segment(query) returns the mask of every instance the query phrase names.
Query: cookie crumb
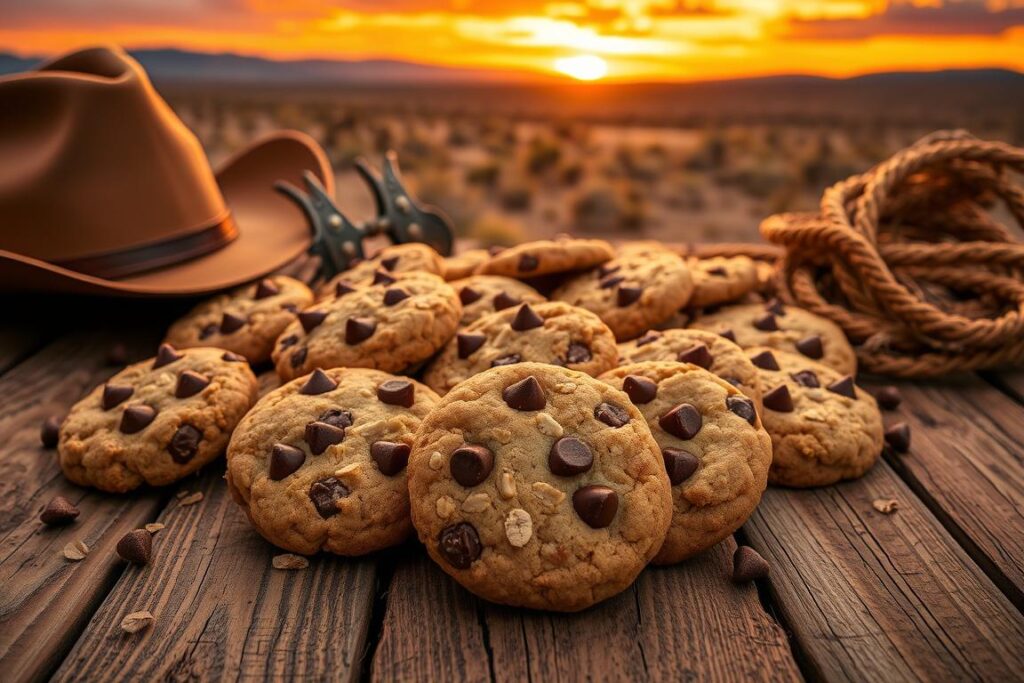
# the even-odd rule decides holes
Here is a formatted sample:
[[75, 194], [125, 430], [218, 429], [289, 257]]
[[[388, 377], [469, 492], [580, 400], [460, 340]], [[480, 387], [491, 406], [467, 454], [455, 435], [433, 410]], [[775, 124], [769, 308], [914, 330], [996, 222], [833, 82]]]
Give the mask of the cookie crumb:
[[532, 519], [528, 512], [522, 509], [516, 508], [510, 511], [504, 522], [506, 536], [510, 544], [515, 547], [520, 548], [526, 545], [532, 536]]
[[516, 493], [516, 485], [512, 474], [508, 472], [503, 472], [499, 478], [497, 486], [499, 493], [502, 498], [507, 500], [513, 498]]
[[442, 496], [435, 502], [435, 509], [438, 516], [443, 519], [448, 519], [455, 513], [456, 507], [452, 498], [448, 496]]
[[555, 390], [560, 393], [565, 394], [569, 394], [574, 393], [577, 387], [577, 384], [573, 382], [562, 382], [555, 385]]
[[507, 444], [512, 440], [512, 434], [510, 430], [502, 428], [497, 428], [492, 430], [491, 436], [500, 443]]
[[89, 548], [83, 541], [79, 540], [66, 544], [63, 549], [63, 554], [66, 559], [73, 561], [79, 561], [84, 559], [89, 553]]
[[161, 523], [149, 523], [144, 526], [144, 529], [152, 534], [154, 534], [161, 530], [165, 529], [165, 525]]
[[274, 556], [272, 560], [272, 565], [275, 569], [284, 570], [296, 570], [308, 568], [309, 562], [307, 558], [295, 554], [287, 553]]
[[344, 466], [335, 471], [335, 476], [342, 479], [346, 479], [350, 481], [357, 479], [361, 471], [361, 467], [359, 463], [351, 463]]
[[192, 493], [180, 498], [179, 506], [187, 506], [195, 504], [203, 500], [204, 496], [203, 492], [198, 492]]
[[531, 487], [535, 496], [536, 496], [547, 505], [550, 507], [554, 507], [561, 503], [566, 497], [565, 493], [545, 482], [535, 482]]
[[472, 513], [481, 512], [490, 506], [490, 499], [489, 494], [482, 492], [472, 494], [466, 498], [462, 505], [462, 511]]
[[434, 451], [430, 456], [428, 464], [431, 469], [436, 471], [441, 469], [444, 464], [444, 456], [438, 451]]
[[542, 434], [556, 438], [560, 438], [563, 434], [564, 430], [560, 424], [548, 413], [538, 413], [535, 418], [538, 429]]
[[155, 620], [154, 616], [150, 611], [143, 610], [131, 613], [125, 616], [122, 620], [120, 626], [123, 631], [130, 634], [135, 634], [149, 627]]
[[897, 500], [893, 499], [877, 499], [872, 502], [873, 508], [879, 512], [888, 515], [899, 509], [899, 504]]

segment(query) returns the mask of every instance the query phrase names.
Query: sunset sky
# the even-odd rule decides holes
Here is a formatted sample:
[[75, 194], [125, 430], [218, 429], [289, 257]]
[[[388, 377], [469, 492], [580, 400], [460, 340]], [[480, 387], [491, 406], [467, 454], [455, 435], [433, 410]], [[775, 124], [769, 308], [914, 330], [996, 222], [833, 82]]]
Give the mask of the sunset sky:
[[785, 73], [810, 73], [841, 76], [886, 70], [997, 66], [1024, 70], [1024, 0], [628, 0], [620, 2], [592, 0], [3, 0], [0, 49], [24, 55], [48, 55], [95, 42], [115, 42], [130, 48], [174, 47], [207, 52], [227, 51], [283, 59], [314, 57], [357, 59], [382, 57], [437, 64], [560, 73], [577, 77], [625, 80], [689, 80]]

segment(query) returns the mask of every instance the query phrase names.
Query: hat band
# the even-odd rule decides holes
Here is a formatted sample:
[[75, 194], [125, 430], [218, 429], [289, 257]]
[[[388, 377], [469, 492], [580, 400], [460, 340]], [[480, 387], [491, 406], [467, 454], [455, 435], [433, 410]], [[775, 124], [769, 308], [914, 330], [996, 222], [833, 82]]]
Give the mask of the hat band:
[[186, 235], [176, 236], [162, 241], [99, 255], [53, 262], [56, 266], [104, 279], [119, 279], [190, 260], [213, 252], [232, 242], [238, 235], [237, 225], [228, 213], [225, 218], [212, 225]]

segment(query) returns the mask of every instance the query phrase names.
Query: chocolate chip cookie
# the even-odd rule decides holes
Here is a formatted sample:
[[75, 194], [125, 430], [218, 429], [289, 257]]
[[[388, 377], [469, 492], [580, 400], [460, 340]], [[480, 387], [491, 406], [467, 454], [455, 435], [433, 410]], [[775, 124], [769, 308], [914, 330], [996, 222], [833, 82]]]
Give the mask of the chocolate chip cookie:
[[421, 272], [439, 275], [444, 274], [444, 259], [429, 245], [418, 243], [408, 243], [384, 247], [371, 258], [361, 261], [324, 283], [318, 290], [319, 298], [328, 297], [347, 287], [359, 287], [374, 283], [382, 277], [379, 273], [394, 275], [401, 273]]
[[565, 611], [581, 610], [625, 589], [660, 548], [671, 518], [671, 492], [660, 452], [644, 419], [625, 394], [580, 372], [534, 362], [489, 369], [454, 388], [421, 423], [408, 464], [412, 520], [431, 557], [463, 586], [487, 600], [510, 605]]
[[562, 273], [591, 268], [612, 259], [614, 255], [611, 245], [603, 240], [568, 238], [564, 237], [553, 240], [541, 240], [522, 244], [502, 250], [494, 255], [479, 268], [478, 272], [482, 274], [502, 275], [521, 279], [556, 273]]
[[166, 336], [166, 342], [178, 348], [211, 347], [226, 349], [244, 356], [253, 364], [269, 360], [275, 341], [279, 335], [295, 318], [297, 312], [313, 303], [313, 295], [310, 289], [300, 281], [284, 276], [270, 276], [256, 283], [243, 286], [225, 294], [218, 295], [199, 304], [170, 327]]
[[730, 336], [742, 347], [764, 346], [797, 353], [807, 358], [824, 364], [843, 374], [856, 374], [856, 355], [841, 329], [831, 321], [800, 308], [773, 300], [765, 304], [752, 304], [729, 307], [717, 312], [700, 316], [690, 326]]
[[674, 507], [673, 520], [664, 544], [653, 561], [658, 564], [676, 563], [709, 548], [731, 534], [744, 523], [756, 507], [766, 486], [768, 469], [772, 461], [772, 444], [759, 419], [752, 400], [718, 377], [693, 364], [651, 361], [623, 366], [601, 376], [602, 380], [625, 392], [644, 416], [659, 446], [672, 488]]
[[227, 483], [235, 500], [240, 504], [259, 533], [275, 545], [295, 553], [312, 554], [322, 550], [346, 556], [361, 555], [400, 543], [411, 531], [406, 468], [415, 431], [439, 398], [432, 391], [412, 380], [369, 369], [334, 368], [301, 377], [262, 397], [237, 427], [227, 451]]
[[606, 323], [620, 341], [634, 338], [666, 319], [687, 303], [693, 290], [693, 285], [689, 269], [681, 258], [665, 250], [655, 250], [650, 252], [626, 254], [608, 262], [589, 272], [576, 276], [554, 291], [551, 297], [594, 312]]
[[486, 249], [472, 249], [444, 258], [444, 269], [443, 276], [446, 281], [452, 281], [466, 278], [474, 274], [482, 264], [490, 259], [490, 252]]
[[224, 349], [196, 348], [179, 351], [164, 343], [156, 357], [127, 367], [73, 406], [60, 430], [59, 461], [66, 476], [73, 482], [112, 492], [125, 492], [146, 484], [159, 486], [172, 483], [197, 470], [220, 455], [227, 444], [232, 431], [256, 400], [258, 387], [256, 378], [244, 358]]
[[739, 300], [750, 292], [755, 290], [758, 284], [758, 274], [754, 261], [745, 256], [735, 257], [714, 257], [703, 259], [692, 258], [687, 261], [693, 276], [694, 284], [694, 291], [687, 305], [691, 308], [700, 308], [719, 305]]
[[455, 290], [436, 275], [413, 272], [379, 278], [377, 283], [344, 291], [301, 312], [295, 322], [285, 329], [277, 341], [272, 357], [279, 376], [285, 381], [306, 374], [318, 367], [366, 367], [392, 372], [403, 371], [430, 357], [454, 335], [463, 309]]
[[764, 347], [747, 348], [761, 375], [763, 392], [762, 418], [773, 443], [773, 460], [769, 475], [770, 483], [796, 487], [822, 486], [862, 476], [872, 467], [881, 453], [883, 442], [882, 418], [874, 398], [856, 386], [851, 375], [844, 375], [822, 364], [814, 362], [801, 355]]
[[758, 372], [746, 353], [727, 337], [706, 330], [690, 329], [672, 329], [661, 331], [649, 331], [638, 339], [618, 345], [620, 363], [625, 364], [647, 361], [671, 361], [692, 363], [711, 372], [734, 386], [754, 401], [756, 406], [760, 409], [761, 395], [761, 384]]
[[617, 358], [614, 335], [594, 313], [559, 302], [524, 304], [489, 315], [462, 329], [427, 369], [424, 375], [425, 383], [442, 395], [460, 382], [489, 368], [528, 361], [560, 365], [595, 376], [615, 367]]
[[451, 286], [455, 288], [463, 305], [463, 312], [460, 325], [467, 326], [486, 315], [525, 303], [535, 304], [546, 301], [545, 297], [523, 282], [502, 276], [484, 275], [476, 275], [452, 282]]

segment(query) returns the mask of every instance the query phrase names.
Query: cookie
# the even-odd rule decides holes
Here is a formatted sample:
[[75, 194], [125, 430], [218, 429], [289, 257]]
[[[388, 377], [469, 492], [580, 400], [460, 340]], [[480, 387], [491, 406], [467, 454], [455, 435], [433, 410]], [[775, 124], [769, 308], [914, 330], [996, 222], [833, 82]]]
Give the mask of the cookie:
[[644, 419], [625, 394], [582, 373], [551, 365], [524, 363], [491, 369], [462, 383], [441, 400], [419, 427], [408, 466], [412, 521], [431, 557], [463, 586], [487, 600], [510, 605], [564, 611], [582, 610], [625, 589], [660, 548], [671, 518], [671, 492], [659, 450]]
[[313, 295], [310, 289], [300, 281], [284, 276], [270, 276], [255, 284], [245, 285], [225, 294], [218, 295], [199, 304], [169, 327], [165, 341], [177, 348], [210, 347], [222, 348], [244, 356], [252, 363], [268, 361], [276, 339], [285, 328], [295, 320], [295, 313], [313, 303]]
[[620, 367], [599, 377], [616, 388], [624, 390], [645, 418], [659, 446], [672, 488], [674, 505], [673, 520], [664, 544], [653, 561], [658, 564], [676, 563], [709, 548], [730, 535], [744, 523], [759, 503], [767, 482], [768, 469], [772, 461], [772, 443], [759, 418], [753, 402], [734, 387], [704, 369], [689, 363], [649, 361]]
[[687, 261], [693, 276], [694, 290], [687, 307], [692, 308], [700, 308], [719, 305], [739, 300], [758, 286], [759, 281], [757, 269], [753, 260], [744, 256], [735, 257], [714, 257], [703, 259], [692, 258]]
[[592, 268], [613, 258], [614, 252], [610, 244], [603, 240], [568, 238], [564, 237], [553, 240], [541, 240], [522, 244], [502, 250], [494, 255], [478, 269], [481, 274], [503, 275], [520, 279]]
[[734, 339], [738, 345], [744, 348], [763, 346], [799, 353], [807, 358], [824, 364], [843, 374], [856, 375], [856, 355], [841, 329], [835, 323], [795, 306], [784, 305], [774, 300], [765, 304], [752, 304], [729, 307], [717, 312], [700, 316], [691, 323], [691, 327], [715, 332]]
[[458, 293], [463, 307], [461, 326], [467, 326], [486, 315], [525, 303], [535, 304], [546, 301], [545, 297], [523, 282], [502, 276], [477, 275], [451, 282]]
[[279, 337], [272, 355], [278, 375], [285, 381], [306, 374], [315, 368], [350, 367], [368, 367], [390, 372], [403, 371], [430, 357], [455, 334], [463, 310], [456, 291], [436, 275], [414, 272], [380, 278], [379, 283], [344, 291], [301, 312], [296, 320]]
[[429, 245], [418, 243], [408, 243], [384, 247], [371, 258], [361, 261], [327, 281], [318, 290], [318, 298], [329, 297], [337, 292], [339, 287], [358, 287], [372, 284], [375, 279], [379, 279], [378, 272], [394, 275], [399, 273], [420, 272], [441, 275], [444, 271], [444, 259]]
[[883, 440], [882, 418], [874, 398], [856, 386], [851, 375], [844, 375], [822, 364], [814, 362], [801, 355], [764, 347], [747, 348], [761, 374], [763, 390], [761, 417], [773, 443], [773, 460], [769, 475], [770, 483], [795, 487], [821, 486], [862, 476], [874, 465], [882, 450]]
[[617, 358], [614, 335], [594, 313], [559, 302], [525, 304], [489, 315], [462, 329], [424, 372], [424, 382], [440, 394], [445, 394], [458, 383], [489, 368], [523, 362], [536, 362], [560, 365], [595, 376], [615, 367]]
[[669, 317], [689, 300], [693, 287], [689, 269], [680, 257], [663, 250], [642, 253], [631, 253], [612, 260], [589, 272], [576, 276], [554, 291], [551, 298], [569, 303], [594, 312], [606, 323], [620, 341], [634, 338]]
[[286, 550], [307, 555], [322, 551], [349, 556], [362, 555], [400, 543], [411, 533], [406, 467], [415, 431], [439, 399], [430, 389], [412, 380], [369, 369], [336, 368], [300, 377], [261, 398], [236, 429], [227, 451], [227, 483], [235, 501], [241, 505], [256, 530], [271, 543]]
[[480, 266], [490, 258], [490, 252], [486, 249], [471, 249], [454, 255], [444, 258], [443, 276], [446, 281], [452, 281], [466, 278], [474, 274]]
[[620, 364], [627, 364], [648, 361], [671, 361], [692, 363], [706, 369], [734, 386], [754, 401], [756, 406], [760, 409], [761, 395], [761, 385], [758, 371], [744, 351], [726, 337], [705, 330], [691, 329], [673, 329], [662, 331], [649, 331], [638, 339], [618, 345]]
[[258, 387], [256, 378], [244, 358], [224, 349], [196, 348], [179, 351], [164, 343], [155, 357], [127, 367], [73, 406], [60, 430], [59, 463], [66, 477], [76, 484], [91, 486], [110, 492], [125, 492], [146, 484], [157, 486], [170, 484], [198, 470], [221, 454], [228, 442], [232, 431], [256, 400]]

